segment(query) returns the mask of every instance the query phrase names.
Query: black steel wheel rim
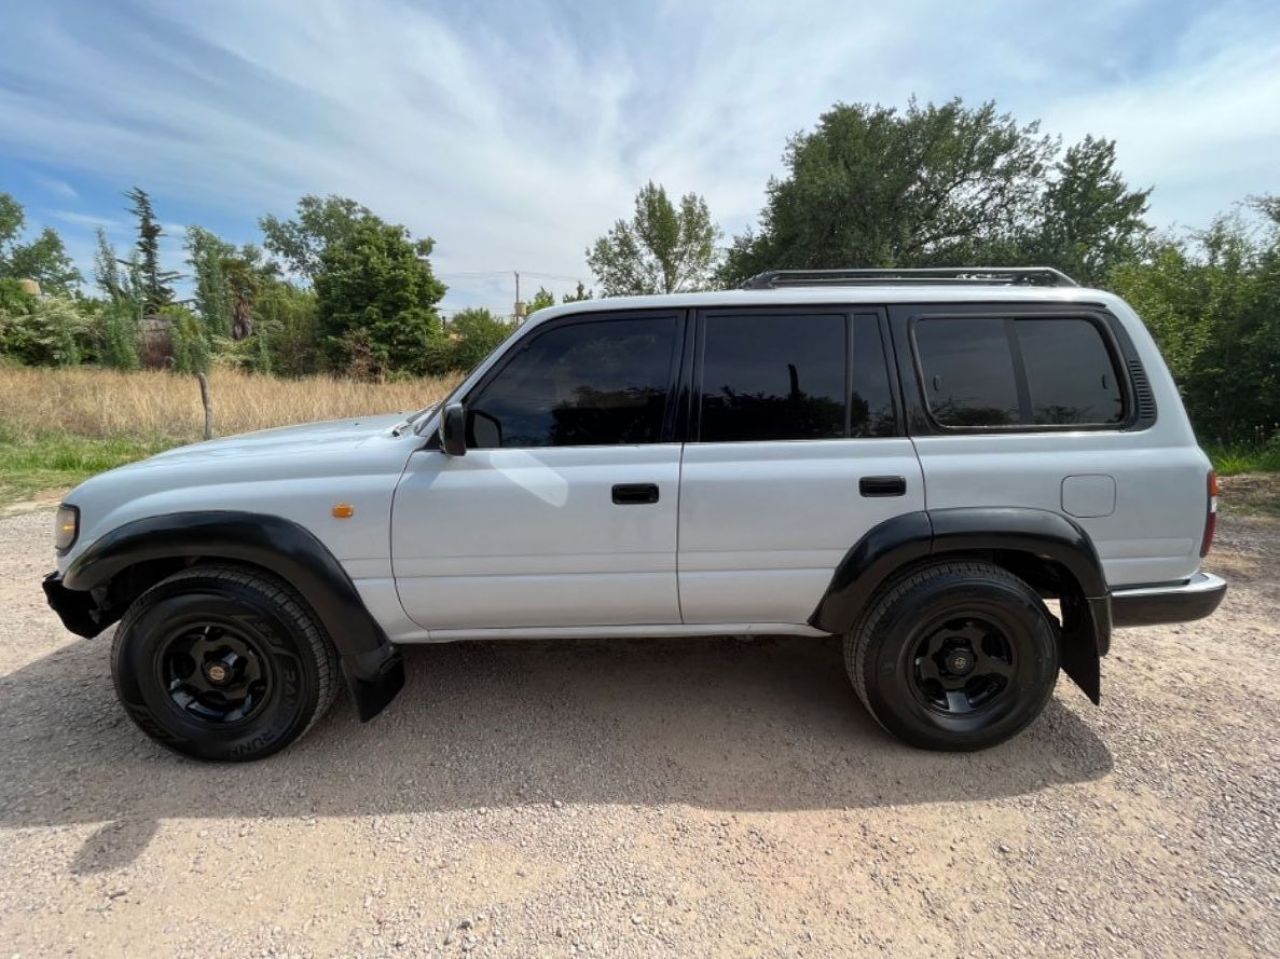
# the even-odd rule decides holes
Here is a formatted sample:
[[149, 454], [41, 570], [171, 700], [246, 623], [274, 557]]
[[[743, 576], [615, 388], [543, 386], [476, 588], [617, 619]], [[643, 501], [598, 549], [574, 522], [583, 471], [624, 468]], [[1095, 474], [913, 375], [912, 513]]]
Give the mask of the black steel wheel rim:
[[203, 620], [185, 624], [173, 630], [163, 642], [158, 659], [159, 681], [171, 704], [185, 716], [206, 725], [220, 727], [235, 726], [250, 720], [266, 703], [273, 689], [273, 670], [260, 642], [243, 628], [224, 621]]
[[994, 617], [975, 612], [957, 612], [935, 620], [919, 633], [909, 665], [912, 690], [923, 705], [932, 712], [951, 717], [966, 717], [995, 708], [1012, 698], [1017, 659], [1009, 628]]

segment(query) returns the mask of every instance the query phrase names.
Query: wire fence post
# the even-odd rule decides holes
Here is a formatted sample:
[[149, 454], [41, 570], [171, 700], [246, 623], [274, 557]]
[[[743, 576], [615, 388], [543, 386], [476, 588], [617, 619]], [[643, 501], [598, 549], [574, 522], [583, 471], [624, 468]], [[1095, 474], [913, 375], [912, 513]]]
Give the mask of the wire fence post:
[[204, 414], [203, 439], [210, 440], [213, 436], [213, 411], [208, 379], [205, 373], [197, 371], [196, 375], [199, 385]]

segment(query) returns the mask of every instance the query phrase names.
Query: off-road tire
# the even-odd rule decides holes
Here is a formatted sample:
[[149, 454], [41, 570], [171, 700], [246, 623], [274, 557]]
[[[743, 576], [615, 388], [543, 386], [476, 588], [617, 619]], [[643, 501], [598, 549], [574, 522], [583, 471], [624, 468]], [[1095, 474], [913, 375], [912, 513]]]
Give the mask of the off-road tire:
[[[221, 761], [249, 761], [271, 755], [304, 735], [332, 705], [339, 685], [339, 660], [330, 639], [300, 596], [283, 581], [255, 570], [223, 566], [195, 566], [168, 577], [136, 598], [124, 616], [112, 641], [111, 670], [118, 698], [134, 722], [148, 735], [171, 750], [199, 759]], [[249, 659], [266, 677], [258, 700], [242, 718], [221, 723], [192, 715], [176, 702], [165, 677], [163, 662], [176, 632], [204, 619], [239, 631], [251, 652]]]
[[[1040, 598], [1024, 581], [996, 565], [978, 561], [944, 561], [918, 567], [888, 582], [872, 600], [843, 643], [846, 670], [859, 698], [880, 725], [912, 746], [934, 750], [969, 751], [991, 747], [1019, 733], [1039, 715], [1052, 693], [1058, 673], [1058, 626]], [[958, 622], [974, 623], [969, 617], [989, 618], [1006, 635], [1009, 664], [1007, 678], [994, 678], [991, 702], [968, 713], [954, 713], [930, 700], [930, 695], [948, 695], [935, 680], [921, 679], [923, 658], [920, 654], [932, 638]], [[953, 684], [967, 681], [944, 671], [944, 678]], [[947, 624], [927, 633], [940, 621]]]

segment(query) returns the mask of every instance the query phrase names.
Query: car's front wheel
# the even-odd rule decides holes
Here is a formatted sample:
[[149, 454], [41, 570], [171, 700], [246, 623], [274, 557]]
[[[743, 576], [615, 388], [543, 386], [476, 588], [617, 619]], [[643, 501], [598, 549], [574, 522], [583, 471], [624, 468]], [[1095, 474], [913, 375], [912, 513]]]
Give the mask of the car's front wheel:
[[889, 583], [872, 602], [844, 643], [846, 667], [857, 693], [874, 718], [889, 731], [914, 746], [940, 750], [975, 750], [995, 745], [1022, 730], [1038, 716], [1052, 693], [1059, 667], [1056, 627], [1041, 599], [1024, 581], [995, 565], [974, 561], [938, 562], [916, 569]]
[[330, 706], [337, 690], [339, 665], [334, 647], [301, 599], [283, 581], [239, 567], [194, 567], [177, 573], [149, 589], [133, 603], [117, 629], [112, 651], [112, 672], [118, 696], [134, 722], [151, 737], [172, 750], [200, 759], [241, 761], [264, 758], [301, 737]]

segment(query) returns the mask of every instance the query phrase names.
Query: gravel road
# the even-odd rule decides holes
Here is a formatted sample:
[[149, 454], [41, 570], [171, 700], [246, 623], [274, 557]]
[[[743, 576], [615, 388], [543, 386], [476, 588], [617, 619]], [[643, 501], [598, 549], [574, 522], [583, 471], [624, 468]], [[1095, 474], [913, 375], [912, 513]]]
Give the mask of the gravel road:
[[1232, 591], [1217, 617], [1198, 624], [1120, 632], [1104, 668], [1104, 706], [1095, 708], [1065, 679], [1041, 720], [1015, 741], [976, 756], [913, 752], [882, 733], [855, 702], [833, 641], [784, 639], [461, 645], [407, 650], [408, 688], [381, 718], [362, 726], [343, 702], [301, 743], [263, 764], [232, 767], [186, 762], [150, 744], [120, 712], [110, 688], [106, 642], [73, 639], [44, 605], [38, 581], [51, 564], [49, 512], [0, 519], [0, 956], [52, 955], [686, 956], [989, 955], [1280, 955], [1280, 521], [1228, 514], [1211, 566], [1232, 579]]

